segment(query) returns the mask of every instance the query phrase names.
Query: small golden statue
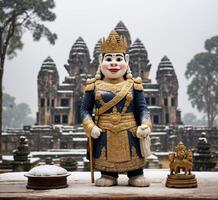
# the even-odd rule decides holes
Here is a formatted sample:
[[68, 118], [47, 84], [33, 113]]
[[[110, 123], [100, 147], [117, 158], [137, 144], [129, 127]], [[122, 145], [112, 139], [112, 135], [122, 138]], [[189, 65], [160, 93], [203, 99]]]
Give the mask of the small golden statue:
[[[191, 149], [186, 149], [185, 145], [181, 142], [176, 146], [176, 152], [173, 152], [169, 153], [169, 157], [170, 165], [169, 163], [170, 169], [170, 176], [169, 174], [166, 183], [166, 187], [181, 188], [192, 188], [197, 187], [197, 181], [194, 174], [191, 174], [193, 158]], [[183, 170], [184, 174], [180, 173], [180, 170]]]

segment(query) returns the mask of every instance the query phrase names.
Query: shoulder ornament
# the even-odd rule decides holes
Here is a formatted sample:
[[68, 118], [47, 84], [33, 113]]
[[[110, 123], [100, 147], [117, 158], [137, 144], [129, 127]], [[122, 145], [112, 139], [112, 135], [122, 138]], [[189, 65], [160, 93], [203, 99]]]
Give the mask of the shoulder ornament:
[[85, 91], [93, 91], [95, 87], [95, 85], [96, 79], [94, 78], [90, 79], [87, 79], [86, 84]]
[[144, 87], [143, 89], [142, 80], [140, 77], [136, 77], [138, 78], [133, 78], [134, 84], [134, 89], [139, 91], [143, 91]]

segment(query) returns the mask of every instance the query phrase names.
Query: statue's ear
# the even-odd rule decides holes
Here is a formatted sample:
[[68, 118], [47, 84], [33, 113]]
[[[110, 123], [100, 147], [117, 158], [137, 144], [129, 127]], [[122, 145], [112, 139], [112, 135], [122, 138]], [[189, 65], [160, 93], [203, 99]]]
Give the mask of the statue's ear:
[[125, 60], [128, 65], [129, 63], [129, 54], [125, 54]]
[[103, 60], [103, 55], [101, 54], [99, 54], [99, 59], [98, 57], [99, 61], [99, 64], [101, 64]]

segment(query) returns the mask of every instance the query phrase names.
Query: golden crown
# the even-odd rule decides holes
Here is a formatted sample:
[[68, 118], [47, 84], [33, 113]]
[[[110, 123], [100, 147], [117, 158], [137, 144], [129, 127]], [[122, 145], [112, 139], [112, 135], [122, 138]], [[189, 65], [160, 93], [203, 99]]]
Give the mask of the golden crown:
[[107, 39], [106, 39], [103, 37], [100, 41], [101, 53], [126, 53], [128, 47], [126, 38], [123, 36], [119, 36], [117, 32], [114, 29], [109, 35]]

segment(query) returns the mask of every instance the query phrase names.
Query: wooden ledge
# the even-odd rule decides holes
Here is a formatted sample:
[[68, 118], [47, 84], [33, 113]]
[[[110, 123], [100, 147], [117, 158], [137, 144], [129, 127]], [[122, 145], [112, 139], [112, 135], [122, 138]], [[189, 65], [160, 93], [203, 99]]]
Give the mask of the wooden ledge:
[[[42, 200], [79, 200], [83, 200], [88, 199], [92, 200], [96, 199], [105, 200], [115, 199], [124, 200], [169, 200], [176, 199], [181, 200], [202, 199], [218, 200], [218, 191], [217, 187], [218, 183], [218, 172], [193, 172], [196, 176], [198, 183], [198, 188], [184, 189], [177, 189], [169, 188], [165, 187], [166, 178], [170, 171], [166, 170], [148, 170], [144, 170], [144, 174], [151, 182], [151, 186], [147, 188], [140, 188], [127, 186], [128, 178], [124, 175], [120, 175], [118, 183], [118, 186], [110, 187], [97, 187], [90, 183], [90, 172], [72, 172], [68, 179], [68, 183], [69, 187], [61, 189], [43, 190], [36, 190], [26, 189], [27, 178], [24, 176], [24, 172], [14, 173], [8, 173], [0, 174], [0, 199], [27, 200], [39, 199]], [[100, 172], [95, 172], [95, 178], [100, 177]]]

